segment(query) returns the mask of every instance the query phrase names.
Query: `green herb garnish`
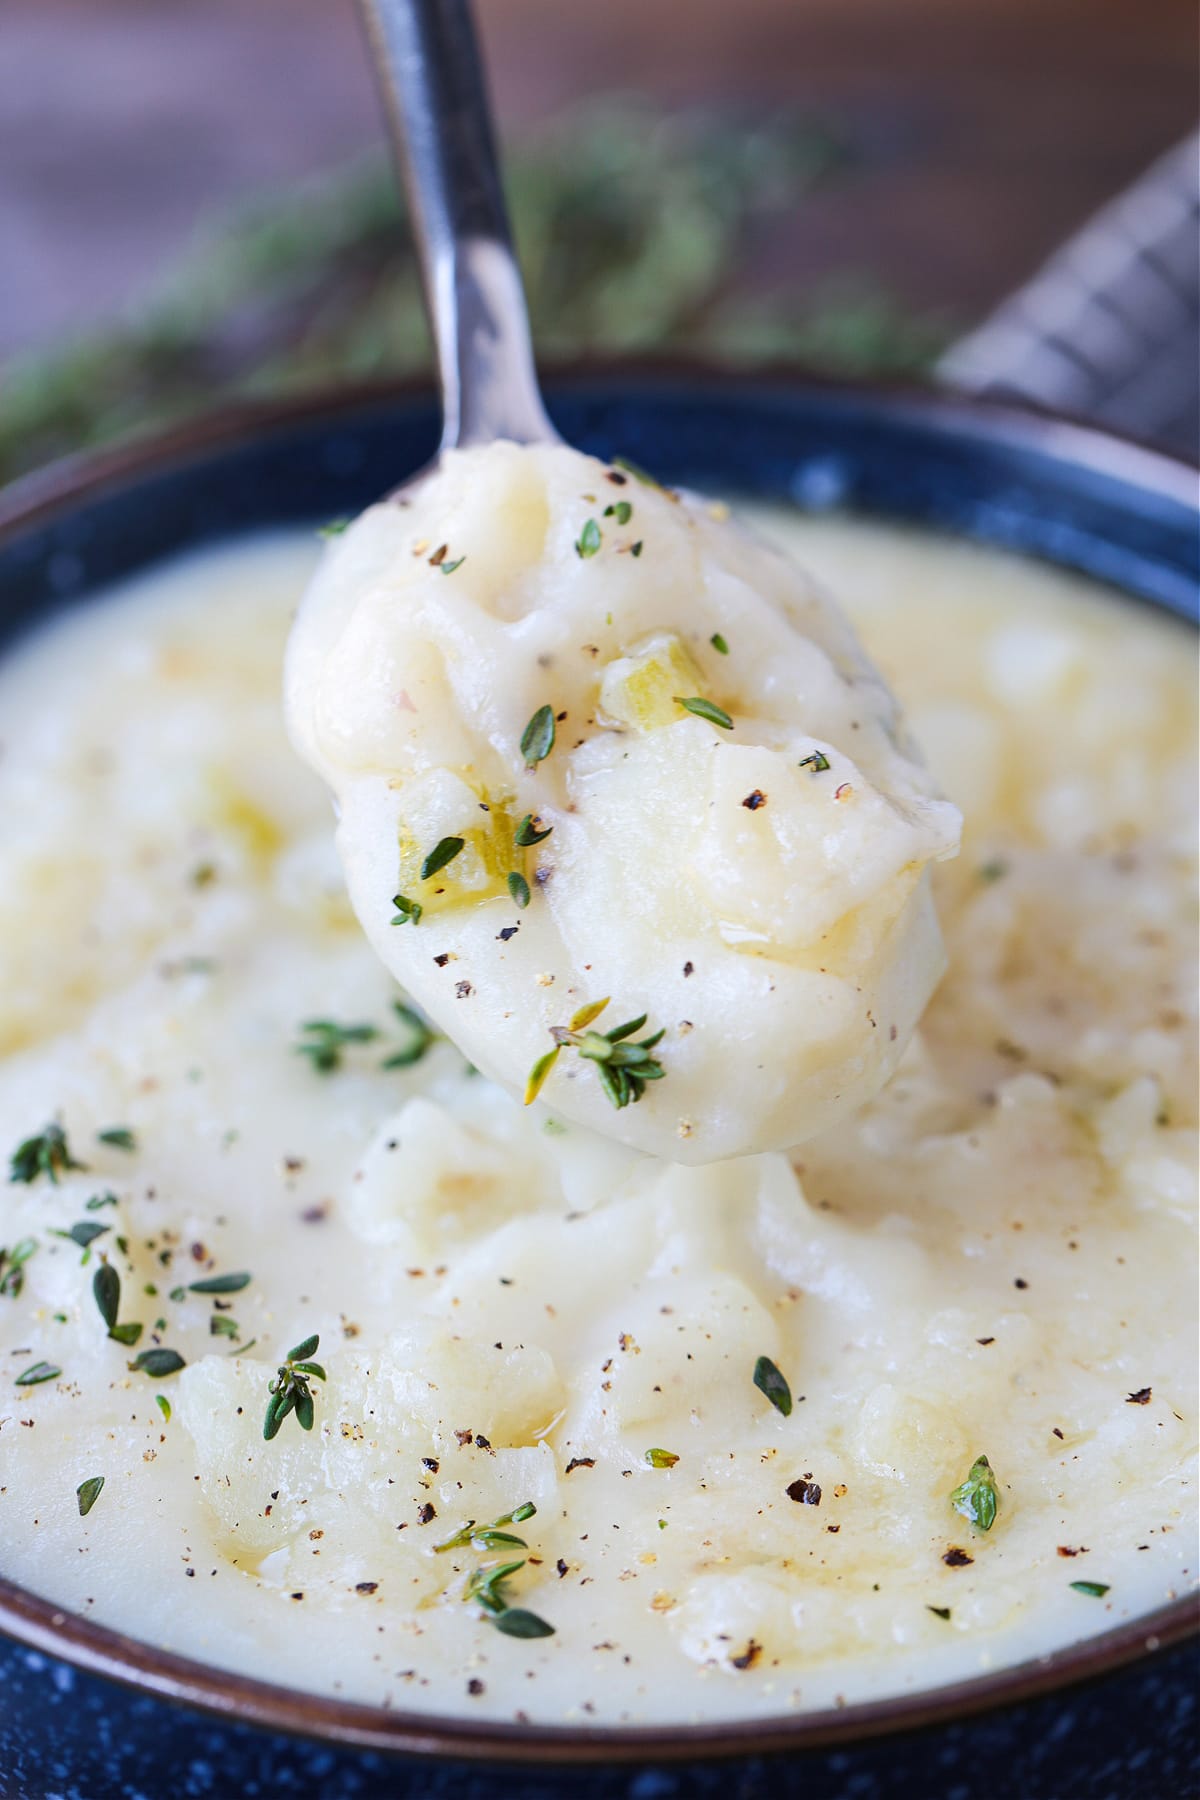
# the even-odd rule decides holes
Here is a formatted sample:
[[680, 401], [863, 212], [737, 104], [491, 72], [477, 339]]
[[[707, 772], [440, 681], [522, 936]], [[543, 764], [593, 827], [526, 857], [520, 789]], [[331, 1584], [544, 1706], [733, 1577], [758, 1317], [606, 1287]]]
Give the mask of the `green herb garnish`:
[[334, 519], [318, 529], [317, 536], [322, 539], [330, 539], [338, 537], [347, 530], [351, 522], [349, 518], [342, 517]]
[[68, 1230], [51, 1229], [50, 1235], [72, 1242], [85, 1251], [97, 1238], [110, 1230], [109, 1226], [87, 1221], [79, 1221]]
[[276, 1378], [269, 1384], [269, 1399], [263, 1426], [263, 1438], [269, 1441], [274, 1438], [288, 1414], [294, 1411], [302, 1430], [311, 1431], [314, 1421], [314, 1400], [309, 1383], [314, 1378], [324, 1382], [327, 1378], [323, 1367], [311, 1359], [319, 1345], [319, 1334], [313, 1334], [288, 1352], [284, 1363], [278, 1366]]
[[517, 847], [531, 847], [543, 841], [550, 836], [554, 826], [549, 826], [539, 829], [532, 814], [526, 814], [517, 826], [514, 836], [514, 841]]
[[666, 1071], [651, 1053], [665, 1035], [665, 1028], [636, 1043], [627, 1041], [646, 1024], [646, 1013], [603, 1034], [586, 1029], [610, 1003], [607, 999], [585, 1005], [573, 1017], [567, 1027], [551, 1027], [555, 1047], [537, 1060], [529, 1073], [523, 1102], [530, 1105], [541, 1089], [563, 1048], [572, 1048], [596, 1064], [601, 1084], [612, 1105], [618, 1110], [642, 1098], [647, 1082], [663, 1078]]
[[115, 1268], [106, 1261], [102, 1261], [96, 1271], [92, 1283], [93, 1295], [110, 1339], [129, 1347], [136, 1343], [140, 1337], [143, 1328], [140, 1322], [118, 1324], [121, 1294], [120, 1278]]
[[1091, 1597], [1101, 1598], [1110, 1591], [1110, 1584], [1106, 1584], [1087, 1580], [1078, 1580], [1068, 1584], [1072, 1590]]
[[789, 1383], [772, 1360], [765, 1356], [760, 1356], [755, 1363], [752, 1382], [784, 1417], [790, 1416], [793, 1408], [793, 1401]]
[[440, 570], [443, 575], [449, 575], [456, 571], [466, 561], [465, 555], [451, 561], [443, 561], [439, 564]]
[[52, 1121], [44, 1127], [42, 1132], [23, 1141], [11, 1155], [9, 1181], [13, 1183], [33, 1184], [42, 1174], [54, 1185], [58, 1185], [60, 1175], [71, 1170], [84, 1170], [87, 1166], [72, 1157], [65, 1131], [57, 1121]]
[[981, 864], [977, 871], [978, 879], [986, 884], [990, 884], [1001, 879], [1008, 873], [1009, 865], [1003, 859], [995, 858]]
[[989, 1531], [996, 1520], [998, 1505], [998, 1491], [994, 1473], [986, 1455], [981, 1455], [973, 1463], [966, 1479], [950, 1493], [949, 1500], [953, 1509], [981, 1531]]
[[574, 547], [578, 556], [587, 559], [597, 554], [601, 547], [602, 537], [600, 528], [595, 518], [588, 518]]
[[109, 1190], [104, 1193], [91, 1196], [85, 1203], [85, 1210], [94, 1212], [110, 1206], [115, 1207], [119, 1205], [118, 1197]]
[[409, 1067], [417, 1063], [436, 1040], [438, 1035], [423, 1016], [415, 1009], [401, 1001], [393, 1001], [393, 1009], [410, 1034], [408, 1042], [382, 1062], [381, 1067], [386, 1070]]
[[15, 1379], [15, 1386], [32, 1386], [58, 1378], [62, 1373], [62, 1368], [44, 1361], [39, 1361], [27, 1369]]
[[677, 1465], [680, 1459], [679, 1455], [670, 1451], [660, 1448], [650, 1448], [644, 1454], [644, 1460], [650, 1466], [656, 1469], [670, 1469]]
[[159, 1410], [165, 1422], [169, 1423], [172, 1415], [172, 1410], [170, 1402], [165, 1395], [155, 1395], [155, 1403]]
[[524, 909], [529, 905], [531, 896], [530, 888], [527, 880], [520, 872], [514, 871], [507, 876], [507, 886], [511, 897], [519, 909]]
[[711, 646], [719, 653], [723, 655], [729, 655], [729, 649], [728, 644], [722, 633], [714, 633], [710, 639]]
[[127, 1365], [131, 1371], [145, 1374], [153, 1378], [161, 1379], [179, 1371], [186, 1367], [186, 1360], [177, 1352], [168, 1348], [152, 1348], [141, 1352], [134, 1360]]
[[96, 1502], [105, 1484], [105, 1476], [96, 1476], [86, 1480], [77, 1487], [78, 1512], [81, 1517], [86, 1517]]
[[11, 1250], [0, 1249], [0, 1297], [15, 1299], [20, 1295], [24, 1285], [24, 1266], [37, 1250], [37, 1242], [32, 1238], [21, 1239]]
[[495, 1628], [506, 1635], [522, 1639], [533, 1639], [555, 1635], [555, 1627], [528, 1609], [507, 1607], [492, 1618]]
[[99, 1131], [96, 1135], [98, 1141], [131, 1153], [136, 1151], [137, 1147], [135, 1134], [131, 1128], [124, 1126], [115, 1126]]
[[[475, 1520], [470, 1520], [449, 1538], [433, 1546], [435, 1551], [440, 1553], [471, 1544], [484, 1548], [489, 1547], [483, 1540], [489, 1536], [493, 1538], [510, 1525], [522, 1523], [536, 1514], [537, 1508], [533, 1502], [525, 1502], [514, 1509], [483, 1526], [477, 1527]], [[518, 1544], [525, 1548], [524, 1540], [513, 1537], [505, 1537], [503, 1541]]]
[[241, 1291], [249, 1285], [252, 1279], [251, 1273], [245, 1271], [209, 1277], [187, 1285], [189, 1292], [205, 1295], [222, 1295]]
[[394, 926], [410, 922], [418, 924], [422, 915], [423, 908], [419, 902], [411, 900], [401, 894], [395, 894], [392, 899], [392, 903], [397, 909], [396, 916], [389, 922]]
[[547, 757], [554, 747], [556, 734], [555, 719], [552, 708], [547, 704], [539, 708], [533, 715], [526, 726], [520, 740], [520, 748], [527, 769], [534, 767]]
[[810, 767], [814, 773], [825, 772], [832, 766], [828, 758], [822, 751], [815, 751], [800, 761], [797, 767], [801, 768]]
[[420, 875], [422, 880], [429, 880], [452, 862], [463, 849], [465, 840], [458, 836], [448, 836], [440, 840], [424, 859], [421, 866]]
[[303, 1041], [293, 1047], [295, 1054], [307, 1056], [318, 1073], [327, 1074], [334, 1072], [341, 1066], [343, 1050], [350, 1045], [371, 1042], [379, 1035], [376, 1028], [368, 1024], [342, 1026], [331, 1020], [306, 1020], [300, 1028]]
[[733, 720], [725, 711], [710, 701], [702, 697], [687, 697], [675, 696], [675, 701], [690, 713], [724, 730], [733, 730]]
[[240, 1337], [240, 1330], [236, 1321], [228, 1314], [214, 1312], [210, 1317], [210, 1324], [209, 1328], [211, 1336], [224, 1337], [236, 1340]]
[[631, 503], [623, 499], [605, 507], [603, 517], [614, 517], [617, 525], [622, 526], [628, 523], [633, 510]]
[[930, 1604], [927, 1604], [926, 1609], [940, 1618], [947, 1621], [951, 1618], [951, 1609], [948, 1607], [941, 1607]]

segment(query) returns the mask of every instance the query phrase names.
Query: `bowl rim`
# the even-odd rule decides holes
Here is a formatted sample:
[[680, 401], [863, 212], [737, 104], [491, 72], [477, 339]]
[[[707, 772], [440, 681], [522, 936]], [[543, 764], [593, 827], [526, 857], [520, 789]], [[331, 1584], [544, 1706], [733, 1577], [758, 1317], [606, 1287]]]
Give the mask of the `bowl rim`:
[[[393, 1710], [283, 1687], [185, 1657], [88, 1619], [0, 1576], [0, 1631], [17, 1644], [112, 1682], [225, 1720], [346, 1748], [402, 1755], [515, 1764], [594, 1765], [790, 1754], [958, 1722], [999, 1708], [1047, 1697], [1180, 1644], [1200, 1633], [1200, 1594], [1186, 1594], [1147, 1614], [1025, 1662], [947, 1685], [816, 1711], [704, 1723], [617, 1727], [525, 1723]], [[1197, 467], [1186, 459], [1080, 421], [1004, 401], [941, 392], [910, 384], [831, 380], [790, 364], [742, 370], [662, 358], [573, 365], [545, 376], [549, 389], [635, 382], [661, 390], [801, 398], [805, 393], [835, 407], [868, 404], [893, 419], [947, 429], [989, 443], [1038, 452], [1124, 481], [1161, 499], [1197, 509]], [[281, 399], [233, 405], [117, 445], [61, 459], [0, 489], [0, 545], [141, 477], [175, 472], [241, 445], [363, 412], [430, 403], [434, 392], [426, 378], [328, 386]]]

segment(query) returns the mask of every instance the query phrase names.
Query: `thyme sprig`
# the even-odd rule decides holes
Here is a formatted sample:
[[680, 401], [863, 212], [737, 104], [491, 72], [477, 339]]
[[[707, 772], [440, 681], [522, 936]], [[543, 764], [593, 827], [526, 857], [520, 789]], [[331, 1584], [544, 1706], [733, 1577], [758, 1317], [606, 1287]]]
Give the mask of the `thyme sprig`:
[[408, 1034], [408, 1039], [400, 1048], [385, 1059], [380, 1066], [385, 1070], [404, 1068], [416, 1065], [437, 1040], [439, 1035], [419, 1011], [402, 1001], [393, 1001], [393, 1009]]
[[9, 1182], [31, 1184], [44, 1174], [52, 1185], [58, 1185], [61, 1174], [74, 1170], [83, 1171], [87, 1166], [72, 1156], [65, 1131], [57, 1121], [50, 1121], [40, 1133], [25, 1139], [10, 1156]]
[[563, 1049], [572, 1048], [596, 1064], [600, 1083], [611, 1104], [618, 1110], [641, 1099], [647, 1082], [661, 1079], [667, 1071], [651, 1053], [665, 1035], [665, 1027], [638, 1042], [628, 1042], [648, 1021], [644, 1013], [604, 1034], [588, 1029], [610, 1003], [607, 998], [581, 1007], [566, 1027], [551, 1027], [554, 1047], [535, 1062], [527, 1081], [523, 1102], [528, 1105], [536, 1099]]
[[485, 1525], [478, 1526], [474, 1520], [469, 1520], [450, 1537], [434, 1545], [435, 1552], [441, 1553], [469, 1545], [485, 1551], [500, 1543], [526, 1548], [525, 1539], [507, 1534], [504, 1528], [524, 1522], [536, 1514], [537, 1508], [533, 1502], [526, 1502]]
[[[554, 1635], [556, 1629], [534, 1612], [511, 1605], [503, 1584], [526, 1566], [526, 1557], [483, 1565], [471, 1571], [464, 1586], [464, 1601], [474, 1601], [482, 1608], [484, 1616], [503, 1634], [519, 1638], [530, 1639]], [[433, 1547], [439, 1553], [469, 1546], [484, 1553], [497, 1549], [528, 1548], [525, 1540], [505, 1528], [523, 1522], [537, 1514], [534, 1502], [526, 1502], [482, 1527], [470, 1520], [451, 1536]]]
[[263, 1438], [269, 1441], [275, 1437], [288, 1414], [294, 1411], [302, 1430], [311, 1431], [314, 1423], [314, 1399], [310, 1385], [310, 1379], [327, 1380], [326, 1372], [320, 1364], [311, 1360], [319, 1345], [319, 1334], [313, 1334], [288, 1352], [283, 1363], [278, 1366], [276, 1377], [269, 1385], [269, 1399], [263, 1424]]
[[345, 1047], [374, 1041], [379, 1035], [377, 1028], [369, 1024], [341, 1025], [328, 1019], [312, 1019], [303, 1022], [300, 1028], [301, 1041], [293, 1047], [295, 1054], [309, 1058], [315, 1071], [323, 1075], [333, 1073], [341, 1067]]
[[966, 1479], [951, 1492], [949, 1498], [952, 1508], [980, 1531], [989, 1531], [996, 1520], [998, 1508], [998, 1489], [994, 1473], [986, 1455], [980, 1455], [973, 1463]]

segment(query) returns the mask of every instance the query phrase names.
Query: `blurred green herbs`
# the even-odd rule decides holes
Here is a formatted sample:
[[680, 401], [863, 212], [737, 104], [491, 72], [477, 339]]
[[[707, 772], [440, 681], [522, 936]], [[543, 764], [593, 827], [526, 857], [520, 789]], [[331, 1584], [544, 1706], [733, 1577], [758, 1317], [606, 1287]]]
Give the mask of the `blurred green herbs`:
[[[853, 178], [854, 157], [834, 134], [805, 117], [781, 114], [756, 125], [711, 111], [662, 116], [637, 99], [608, 98], [580, 109], [511, 150], [506, 165], [508, 190], [540, 360], [653, 352], [707, 357], [741, 364], [791, 358], [835, 374], [896, 374], [925, 367], [944, 342], [945, 330], [900, 308], [870, 280], [852, 277], [805, 292], [762, 277], [778, 227], [814, 189]], [[414, 264], [390, 167], [377, 159], [239, 214], [188, 255], [168, 285], [122, 322], [68, 346], [12, 360], [0, 376], [0, 481], [66, 453], [199, 413], [234, 398], [265, 398], [344, 378], [359, 380], [418, 372], [428, 365], [429, 347]]]

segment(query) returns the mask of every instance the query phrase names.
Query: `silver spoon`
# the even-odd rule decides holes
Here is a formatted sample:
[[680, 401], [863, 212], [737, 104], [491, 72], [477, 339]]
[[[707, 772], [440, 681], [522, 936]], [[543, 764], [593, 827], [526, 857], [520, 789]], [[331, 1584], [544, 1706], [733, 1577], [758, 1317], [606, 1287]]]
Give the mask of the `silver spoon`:
[[434, 340], [443, 407], [443, 429], [439, 450], [482, 445], [503, 437], [521, 444], [561, 442], [545, 412], [534, 367], [526, 300], [511, 242], [478, 46], [468, 0], [360, 0], [409, 206], [428, 315]]

